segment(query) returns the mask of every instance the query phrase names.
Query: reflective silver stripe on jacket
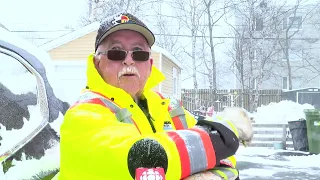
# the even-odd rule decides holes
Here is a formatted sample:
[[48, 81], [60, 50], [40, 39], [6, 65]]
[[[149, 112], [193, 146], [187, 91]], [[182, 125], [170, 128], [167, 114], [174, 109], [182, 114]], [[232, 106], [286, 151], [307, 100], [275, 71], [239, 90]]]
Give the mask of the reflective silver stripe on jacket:
[[117, 119], [120, 122], [131, 124], [134, 124], [132, 119], [131, 117], [132, 115], [127, 108], [122, 108], [122, 109], [119, 107], [112, 101], [100, 95], [90, 91], [86, 91], [82, 93], [78, 101], [79, 103], [94, 99], [98, 99], [102, 101], [105, 107], [109, 108], [112, 112], [114, 112]]
[[180, 121], [182, 124], [185, 130], [186, 128], [187, 130], [188, 126], [186, 118], [184, 109], [180, 106], [177, 107], [169, 111], [171, 118], [178, 117], [179, 117]]

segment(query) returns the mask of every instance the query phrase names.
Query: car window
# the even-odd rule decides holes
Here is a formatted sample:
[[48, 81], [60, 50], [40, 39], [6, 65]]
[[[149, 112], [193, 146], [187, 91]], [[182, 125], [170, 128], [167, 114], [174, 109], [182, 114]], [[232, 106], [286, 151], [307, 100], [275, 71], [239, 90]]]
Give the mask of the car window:
[[24, 144], [28, 142], [39, 132], [44, 121], [46, 113], [43, 110], [42, 106], [46, 104], [45, 96], [39, 92], [38, 82], [40, 79], [36, 77], [32, 70], [34, 71], [21, 57], [16, 54], [5, 49], [0, 49], [0, 122], [0, 161], [2, 161], [11, 153], [18, 150]]

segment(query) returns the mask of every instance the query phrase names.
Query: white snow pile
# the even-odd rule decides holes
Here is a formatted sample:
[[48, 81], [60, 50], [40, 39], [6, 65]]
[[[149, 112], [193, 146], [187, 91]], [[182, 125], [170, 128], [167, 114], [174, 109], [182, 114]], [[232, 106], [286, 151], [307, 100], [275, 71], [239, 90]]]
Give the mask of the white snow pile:
[[64, 116], [60, 111], [59, 116], [59, 117], [51, 123], [50, 124], [51, 128], [53, 128], [57, 133], [59, 137], [60, 135], [60, 128], [64, 119]]
[[[8, 172], [5, 175], [2, 170], [0, 172], [0, 179], [3, 180], [8, 179], [6, 180], [33, 179], [38, 179], [37, 176], [42, 177], [51, 173], [55, 171], [59, 168], [60, 158], [60, 148], [59, 144], [55, 144], [52, 148], [45, 151], [45, 155], [40, 159], [27, 159], [24, 155], [21, 162], [15, 160], [12, 162], [14, 166], [10, 168]], [[30, 117], [31, 121], [25, 121], [23, 128], [18, 130], [14, 130], [8, 131], [3, 127], [0, 129], [0, 133], [3, 138], [2, 142], [2, 146], [0, 152], [1, 153], [14, 145], [33, 130], [42, 121], [42, 117], [40, 113], [39, 105], [35, 106], [28, 106], [29, 111], [31, 116]], [[63, 116], [60, 112], [59, 118], [55, 121], [49, 124], [53, 127], [53, 129], [59, 133], [59, 129], [63, 118]], [[3, 169], [2, 164], [0, 164], [0, 170]]]
[[[38, 160], [36, 159], [26, 159], [23, 155], [23, 157], [22, 161], [19, 161], [13, 160], [12, 164], [14, 165], [14, 166], [10, 168], [8, 172], [5, 175], [1, 169], [0, 174], [0, 179], [3, 180], [9, 180], [30, 179], [41, 179], [37, 176], [42, 176], [42, 177], [51, 173], [59, 169], [60, 157], [59, 144], [56, 145], [52, 147], [52, 148], [45, 151], [45, 156]], [[0, 165], [0, 166], [2, 170], [2, 165]]]
[[37, 105], [35, 106], [28, 106], [28, 109], [30, 113], [30, 118], [29, 122], [26, 118], [23, 118], [24, 124], [22, 128], [21, 129], [17, 129], [7, 130], [1, 123], [0, 126], [0, 133], [2, 138], [3, 138], [1, 143], [0, 154], [6, 153], [5, 152], [9, 149], [4, 147], [13, 147], [24, 138], [29, 135], [40, 125], [43, 120], [43, 118], [40, 112], [40, 107], [41, 106]]
[[256, 123], [273, 123], [277, 124], [282, 123], [286, 123], [289, 121], [295, 121], [300, 119], [301, 118], [305, 118], [304, 110], [307, 109], [315, 109], [313, 105], [307, 104], [301, 104], [291, 101], [290, 101], [285, 100], [278, 103], [273, 102], [266, 106], [262, 106], [257, 108], [257, 112], [254, 114], [254, 118]]
[[[0, 53], [0, 63], [2, 64], [0, 67], [0, 83], [7, 88], [13, 93], [18, 95], [19, 94], [25, 94], [29, 92], [33, 92], [33, 93], [37, 94], [37, 82], [35, 76], [30, 73], [23, 65], [16, 60], [12, 60], [13, 58], [7, 55], [3, 54]], [[23, 87], [20, 83], [14, 83], [17, 82], [29, 82], [27, 83], [23, 83]]]

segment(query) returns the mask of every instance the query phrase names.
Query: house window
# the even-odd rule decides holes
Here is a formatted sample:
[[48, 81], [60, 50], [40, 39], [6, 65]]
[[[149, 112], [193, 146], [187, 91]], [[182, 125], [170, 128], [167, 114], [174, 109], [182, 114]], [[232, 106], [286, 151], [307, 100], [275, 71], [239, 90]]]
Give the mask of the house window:
[[294, 29], [301, 29], [302, 25], [302, 16], [293, 16], [295, 17], [284, 18], [283, 21], [283, 29], [286, 30], [287, 28]]
[[282, 77], [282, 89], [288, 89], [289, 83], [288, 77]]
[[255, 78], [254, 77], [251, 81], [251, 88], [253, 89], [257, 89], [257, 79]]
[[257, 61], [258, 60], [258, 56], [261, 55], [261, 49], [259, 48], [255, 48], [257, 49], [249, 49], [249, 59], [253, 61]]
[[249, 22], [248, 27], [251, 32], [252, 31], [262, 31], [263, 29], [263, 18], [259, 15], [255, 15], [255, 17], [253, 17], [251, 25]]
[[[289, 60], [292, 61], [298, 61], [302, 60], [302, 51], [298, 50], [294, 50], [290, 49], [288, 51]], [[284, 59], [281, 61], [285, 61], [287, 60], [285, 51], [282, 51], [283, 55], [282, 59]]]
[[177, 95], [178, 93], [178, 89], [179, 85], [178, 87], [179, 82], [178, 77], [178, 72], [176, 68], [174, 67], [172, 67], [172, 71], [173, 85], [173, 94]]
[[254, 29], [252, 30], [258, 31], [262, 31], [263, 29], [263, 18], [261, 17], [255, 17], [254, 20], [254, 24], [253, 22], [254, 26]]

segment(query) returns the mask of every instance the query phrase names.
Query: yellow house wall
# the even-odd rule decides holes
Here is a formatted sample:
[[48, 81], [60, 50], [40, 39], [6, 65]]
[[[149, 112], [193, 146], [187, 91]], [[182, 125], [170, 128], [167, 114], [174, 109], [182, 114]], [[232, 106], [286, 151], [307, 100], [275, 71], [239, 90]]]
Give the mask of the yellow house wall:
[[173, 93], [173, 74], [172, 70], [174, 66], [177, 69], [179, 76], [181, 72], [181, 69], [167, 57], [164, 55], [162, 55], [162, 71], [165, 76], [166, 76], [166, 80], [163, 82], [162, 87], [162, 93], [168, 95], [172, 95]]
[[67, 60], [65, 61], [72, 60], [83, 60], [87, 59], [88, 55], [94, 52], [94, 44], [96, 35], [96, 31], [90, 33], [58, 47], [53, 49], [48, 52], [52, 60]]

